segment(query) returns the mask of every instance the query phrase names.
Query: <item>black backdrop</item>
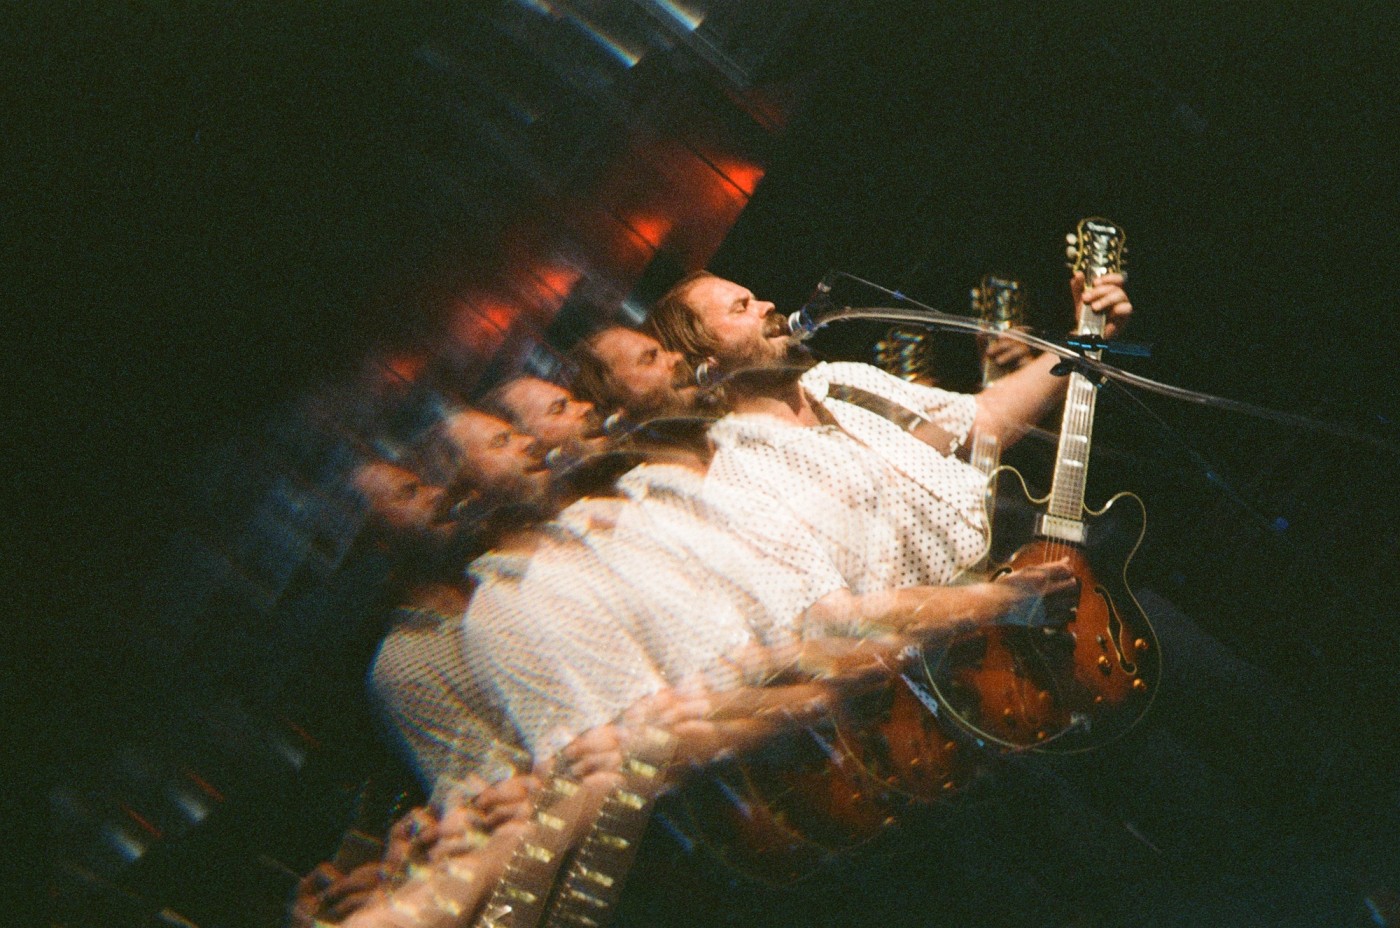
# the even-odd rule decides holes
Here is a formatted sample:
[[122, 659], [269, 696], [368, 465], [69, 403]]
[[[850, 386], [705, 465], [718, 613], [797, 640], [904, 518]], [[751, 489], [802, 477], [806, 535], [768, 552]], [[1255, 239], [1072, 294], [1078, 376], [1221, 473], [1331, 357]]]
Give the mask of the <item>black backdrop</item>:
[[[945, 307], [961, 308], [968, 284], [993, 268], [1022, 275], [1047, 329], [1065, 315], [1060, 237], [1081, 215], [1107, 214], [1129, 230], [1135, 337], [1156, 343], [1156, 355], [1134, 369], [1171, 382], [1344, 424], [1389, 442], [1387, 449], [1202, 409], [1149, 401], [1220, 475], [1213, 484], [1187, 454], [1131, 409], [1109, 403], [1107, 439], [1127, 454], [1095, 475], [1104, 490], [1131, 480], [1157, 516], [1145, 568], [1152, 580], [1290, 685], [1303, 687], [1372, 766], [1378, 791], [1394, 772], [1397, 531], [1395, 287], [1389, 258], [1396, 239], [1394, 8], [1358, 1], [1281, 7], [1163, 3], [1134, 6], [855, 4], [826, 13], [804, 104], [779, 142], [763, 183], [711, 266], [784, 303], [797, 303], [827, 267], [846, 269]], [[30, 724], [79, 726], [142, 648], [142, 621], [124, 595], [181, 516], [182, 492], [200, 481], [203, 452], [324, 374], [352, 366], [370, 347], [412, 338], [430, 322], [403, 301], [434, 268], [434, 246], [454, 234], [409, 165], [429, 135], [405, 85], [422, 30], [453, 15], [448, 5], [414, 4], [383, 10], [187, 5], [154, 11], [45, 8], [26, 11], [8, 41], [17, 178], [7, 266], [19, 308], [13, 347], [11, 485], [23, 505], [4, 546], [21, 582], [12, 621], [27, 671], [13, 695], [19, 739], [43, 738]]]

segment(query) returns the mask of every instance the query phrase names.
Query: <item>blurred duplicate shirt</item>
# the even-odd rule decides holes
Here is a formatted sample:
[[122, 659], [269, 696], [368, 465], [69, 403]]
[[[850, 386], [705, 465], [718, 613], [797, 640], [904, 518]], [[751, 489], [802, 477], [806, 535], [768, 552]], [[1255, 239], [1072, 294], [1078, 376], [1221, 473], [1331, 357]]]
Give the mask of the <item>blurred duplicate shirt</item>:
[[[406, 605], [397, 609], [393, 625], [379, 647], [367, 676], [367, 687], [380, 719], [399, 753], [406, 759], [426, 793], [436, 796], [446, 791], [473, 794], [486, 785], [510, 776], [523, 755], [520, 735], [488, 689], [482, 669], [463, 648], [462, 616]], [[478, 593], [485, 589], [488, 600], [500, 584], [514, 584], [524, 563], [518, 558], [500, 556], [479, 562]]]
[[[800, 618], [813, 603], [846, 585], [820, 547], [785, 506], [772, 506], [766, 496], [752, 499], [732, 494], [723, 486], [710, 483], [701, 469], [671, 464], [645, 464], [621, 478], [618, 489], [633, 502], [628, 523], [642, 537], [663, 548], [673, 563], [684, 566], [692, 575], [702, 602], [724, 602], [723, 615], [732, 623], [731, 606], [742, 619], [731, 640], [742, 645], [766, 648], [780, 660], [801, 638]], [[739, 528], [742, 519], [759, 527], [746, 531]]]
[[[843, 583], [816, 548], [781, 544], [772, 551], [754, 548], [730, 532], [729, 504], [706, 497], [704, 474], [682, 465], [650, 464], [640, 466], [619, 480], [620, 499], [585, 499], [567, 508], [548, 526], [510, 606], [468, 610], [464, 644], [477, 655], [500, 707], [520, 731], [525, 746], [538, 758], [550, 756], [588, 729], [614, 721], [644, 698], [667, 688], [720, 691], [765, 681], [746, 674], [794, 658], [800, 615], [813, 602]], [[774, 510], [775, 527], [786, 517], [782, 510]]]
[[602, 561], [618, 506], [615, 500], [584, 500], [567, 508], [556, 520], [536, 530], [539, 539], [520, 582], [487, 600], [473, 599], [463, 621], [463, 643], [469, 662], [479, 667], [494, 702], [520, 733], [525, 749], [538, 760], [551, 757], [584, 731], [614, 721], [624, 709], [664, 688], [667, 683], [618, 608], [623, 593], [613, 572]]
[[[825, 551], [831, 566], [857, 595], [913, 586], [947, 584], [980, 558], [986, 546], [984, 503], [987, 476], [952, 454], [967, 440], [976, 412], [975, 397], [909, 383], [863, 363], [819, 363], [799, 379], [813, 403], [827, 412], [836, 425], [801, 426], [760, 414], [730, 414], [709, 431], [716, 450], [708, 473], [707, 490], [754, 502], [752, 507], [738, 507], [734, 530], [760, 543], [773, 532], [756, 513], [783, 507]], [[934, 423], [952, 436], [953, 445], [945, 455], [880, 414], [831, 394], [844, 385], [870, 393]]]

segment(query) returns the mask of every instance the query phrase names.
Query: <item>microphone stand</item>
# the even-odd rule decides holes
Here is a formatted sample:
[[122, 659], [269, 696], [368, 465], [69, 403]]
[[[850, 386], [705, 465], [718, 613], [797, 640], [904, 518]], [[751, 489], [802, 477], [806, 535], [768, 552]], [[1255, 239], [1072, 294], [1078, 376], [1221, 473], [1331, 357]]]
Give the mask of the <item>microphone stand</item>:
[[788, 319], [795, 337], [801, 340], [832, 323], [849, 320], [868, 320], [904, 324], [997, 337], [1008, 337], [1065, 359], [1053, 369], [1058, 375], [1077, 370], [1098, 384], [1108, 380], [1179, 400], [1246, 415], [1367, 444], [1400, 458], [1400, 445], [1346, 426], [1182, 388], [1130, 373], [1086, 354], [1090, 350], [1134, 356], [1150, 356], [1149, 346], [1080, 335], [1071, 336], [1061, 343], [1016, 329], [999, 329], [980, 320], [944, 312], [911, 299], [898, 292], [890, 292], [895, 298], [907, 301], [914, 308], [894, 307], [841, 307], [828, 310], [808, 305]]

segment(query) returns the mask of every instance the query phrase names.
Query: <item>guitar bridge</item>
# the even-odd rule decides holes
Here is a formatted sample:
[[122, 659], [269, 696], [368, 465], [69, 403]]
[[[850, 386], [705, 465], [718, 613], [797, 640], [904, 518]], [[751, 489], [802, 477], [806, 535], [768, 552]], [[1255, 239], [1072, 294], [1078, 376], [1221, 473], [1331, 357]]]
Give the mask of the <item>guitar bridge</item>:
[[1034, 533], [1039, 536], [1079, 544], [1083, 544], [1088, 536], [1085, 522], [1044, 514], [1036, 516], [1034, 528]]

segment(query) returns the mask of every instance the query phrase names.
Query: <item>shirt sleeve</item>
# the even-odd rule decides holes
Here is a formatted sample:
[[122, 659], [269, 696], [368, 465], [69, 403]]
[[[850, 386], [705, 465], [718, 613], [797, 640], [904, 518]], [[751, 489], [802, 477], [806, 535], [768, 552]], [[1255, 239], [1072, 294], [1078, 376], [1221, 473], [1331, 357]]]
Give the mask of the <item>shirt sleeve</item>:
[[513, 773], [498, 759], [509, 754], [516, 736], [503, 725], [465, 665], [458, 633], [460, 626], [457, 618], [444, 618], [439, 624], [396, 629], [382, 642], [366, 682], [381, 719], [400, 751], [405, 755], [425, 789], [431, 790], [442, 777], [473, 778], [490, 783]]

